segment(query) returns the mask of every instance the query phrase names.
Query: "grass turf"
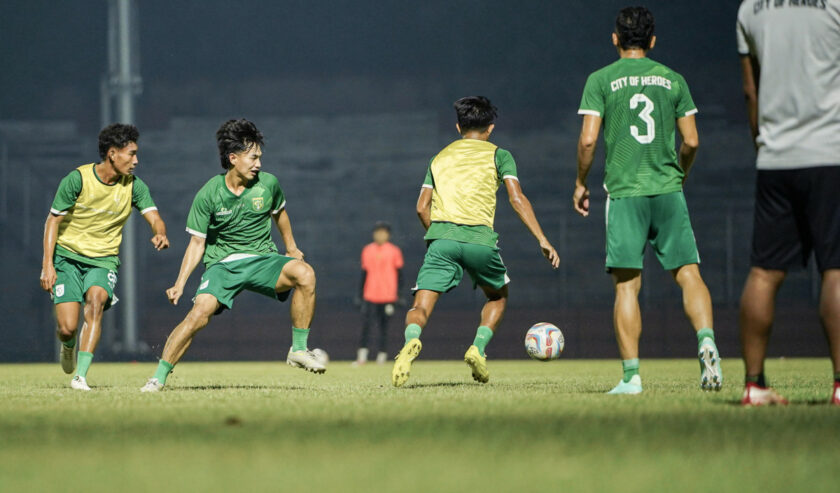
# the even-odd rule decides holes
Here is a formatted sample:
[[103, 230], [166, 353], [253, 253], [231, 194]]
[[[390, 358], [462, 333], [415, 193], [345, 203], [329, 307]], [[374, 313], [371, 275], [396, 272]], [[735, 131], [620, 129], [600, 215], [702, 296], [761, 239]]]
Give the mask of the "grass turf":
[[725, 389], [710, 395], [697, 390], [697, 362], [688, 360], [642, 360], [643, 396], [609, 396], [602, 394], [621, 378], [617, 361], [490, 361], [491, 381], [486, 385], [474, 384], [464, 363], [417, 361], [407, 387], [395, 389], [390, 386], [390, 365], [352, 368], [346, 363], [333, 363], [325, 375], [317, 376], [276, 363], [183, 363], [177, 367], [164, 393], [143, 395], [137, 390], [154, 371], [154, 364], [94, 364], [89, 375], [90, 393], [73, 392], [58, 365], [0, 365], [0, 491], [427, 491], [730, 491], [836, 491], [840, 428], [840, 410], [826, 405], [830, 389], [830, 370], [827, 360], [791, 359], [767, 363], [775, 387], [793, 401], [787, 408], [742, 409], [738, 404], [742, 375], [739, 361], [724, 361]]

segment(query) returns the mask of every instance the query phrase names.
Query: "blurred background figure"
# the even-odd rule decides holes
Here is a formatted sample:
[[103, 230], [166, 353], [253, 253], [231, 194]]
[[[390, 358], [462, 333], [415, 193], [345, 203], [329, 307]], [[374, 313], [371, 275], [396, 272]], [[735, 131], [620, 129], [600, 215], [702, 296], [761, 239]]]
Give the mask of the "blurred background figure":
[[378, 328], [377, 363], [383, 365], [387, 358], [387, 335], [388, 323], [395, 310], [394, 305], [401, 302], [400, 293], [402, 286], [402, 270], [404, 263], [401, 249], [390, 242], [391, 226], [386, 222], [378, 220], [373, 229], [373, 241], [364, 247], [361, 254], [361, 276], [358, 293], [355, 302], [360, 308], [362, 316], [362, 331], [355, 365], [361, 365], [367, 362], [369, 353], [369, 342], [370, 330], [375, 324]]

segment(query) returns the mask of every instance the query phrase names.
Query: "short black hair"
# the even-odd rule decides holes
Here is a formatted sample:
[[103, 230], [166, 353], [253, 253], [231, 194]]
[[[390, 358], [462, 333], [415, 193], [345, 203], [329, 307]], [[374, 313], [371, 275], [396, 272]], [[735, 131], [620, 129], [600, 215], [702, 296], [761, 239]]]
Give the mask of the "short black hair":
[[100, 158], [104, 160], [110, 148], [114, 147], [120, 150], [132, 142], [137, 143], [139, 138], [139, 131], [134, 125], [118, 123], [114, 123], [107, 126], [100, 131], [98, 138], [98, 146]]
[[648, 9], [642, 6], [624, 7], [619, 13], [616, 19], [616, 32], [619, 42], [620, 47], [625, 50], [633, 48], [638, 48], [644, 50], [648, 50], [654, 33], [655, 24], [653, 15]]
[[458, 124], [462, 133], [471, 130], [485, 131], [490, 125], [494, 123], [497, 116], [497, 108], [492, 104], [488, 98], [481, 96], [469, 96], [458, 100], [453, 104], [457, 114]]
[[373, 231], [374, 232], [380, 230], [385, 230], [390, 233], [391, 231], [391, 226], [388, 222], [384, 221], [377, 221], [374, 226]]
[[229, 120], [222, 124], [216, 134], [217, 143], [222, 167], [226, 170], [232, 166], [229, 160], [230, 153], [239, 153], [250, 149], [255, 145], [262, 147], [264, 146], [263, 135], [257, 128], [255, 124], [243, 118], [238, 120]]

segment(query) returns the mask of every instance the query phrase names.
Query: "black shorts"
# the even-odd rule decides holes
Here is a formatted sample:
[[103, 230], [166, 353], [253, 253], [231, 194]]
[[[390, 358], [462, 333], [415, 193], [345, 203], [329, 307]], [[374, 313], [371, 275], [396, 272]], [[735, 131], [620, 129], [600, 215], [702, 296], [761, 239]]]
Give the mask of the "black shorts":
[[825, 166], [787, 170], [758, 170], [757, 180], [751, 265], [770, 270], [787, 270], [798, 265], [805, 266], [813, 250], [819, 272], [840, 267], [840, 166]]

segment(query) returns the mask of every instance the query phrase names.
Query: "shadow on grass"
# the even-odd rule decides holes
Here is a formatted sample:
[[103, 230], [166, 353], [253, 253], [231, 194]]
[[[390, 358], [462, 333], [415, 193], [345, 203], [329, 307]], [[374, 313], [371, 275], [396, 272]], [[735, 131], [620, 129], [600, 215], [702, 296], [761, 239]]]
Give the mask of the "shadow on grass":
[[790, 400], [788, 405], [775, 405], [777, 404], [758, 406], [743, 406], [740, 399], [729, 399], [731, 400], [720, 401], [719, 404], [720, 404], [738, 407], [743, 407], [746, 409], [757, 407], [762, 408], [779, 408], [805, 406], [829, 406], [831, 403], [826, 399], [813, 399], [801, 401], [795, 400]]
[[471, 386], [469, 387], [481, 386], [482, 384], [471, 382], [438, 382], [434, 383], [429, 383], [409, 384], [403, 388], [409, 389], [414, 388], [433, 388], [456, 387], [464, 387]]
[[180, 386], [168, 388], [168, 390], [173, 391], [181, 390], [196, 391], [221, 390], [266, 390], [293, 391], [308, 390], [308, 388], [296, 386], [277, 386], [255, 385], [198, 385], [196, 386]]

